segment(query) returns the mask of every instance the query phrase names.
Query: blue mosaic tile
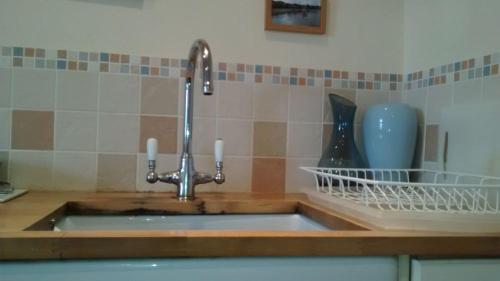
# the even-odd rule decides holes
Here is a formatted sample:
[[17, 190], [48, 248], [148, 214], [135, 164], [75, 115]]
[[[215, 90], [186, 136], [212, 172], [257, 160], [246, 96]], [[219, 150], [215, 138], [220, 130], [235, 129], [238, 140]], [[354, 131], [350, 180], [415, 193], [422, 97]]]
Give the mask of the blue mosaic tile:
[[381, 88], [381, 83], [377, 81], [377, 82], [374, 83], [374, 89], [376, 90], [380, 90]]
[[261, 65], [255, 65], [255, 73], [262, 73], [263, 71], [263, 66]]
[[37, 59], [36, 61], [35, 59], [35, 67], [38, 68], [45, 68], [45, 60], [41, 59]]
[[474, 79], [475, 78], [474, 75], [474, 69], [470, 69], [468, 72], [468, 79]]
[[357, 89], [364, 89], [365, 87], [365, 83], [362, 81], [358, 81], [357, 85]]
[[483, 73], [483, 69], [481, 68], [476, 68], [476, 72], [475, 74], [476, 78], [478, 78], [482, 77]]
[[349, 85], [348, 80], [342, 80], [341, 85], [342, 88], [344, 89], [349, 88]]
[[325, 70], [324, 73], [324, 77], [328, 77], [328, 78], [332, 77], [332, 71], [330, 70]]
[[273, 84], [279, 84], [280, 82], [280, 76], [273, 76]]
[[226, 73], [224, 72], [219, 72], [218, 75], [218, 80], [222, 80], [222, 81], [226, 80]]
[[417, 83], [417, 87], [420, 88], [422, 88], [423, 84], [423, 81], [421, 80], [420, 79]]
[[188, 64], [188, 60], [184, 59], [182, 59], [181, 62], [181, 66], [182, 68], [186, 68]]
[[57, 60], [57, 69], [62, 69], [60, 70], [66, 69], [66, 61], [64, 60]]
[[19, 57], [23, 56], [23, 48], [19, 47], [15, 47], [14, 46], [13, 51], [14, 56], [19, 56]]
[[491, 67], [489, 65], [485, 67], [484, 66], [483, 75], [484, 77], [485, 75], [485, 77], [490, 75], [491, 71]]
[[446, 65], [442, 65], [441, 68], [441, 73], [447, 73], [447, 66]]
[[129, 65], [123, 64], [120, 67], [120, 73], [129, 73], [130, 69]]
[[307, 81], [307, 86], [313, 86], [315, 85], [315, 81], [314, 78], [308, 78]]
[[169, 68], [165, 67], [161, 67], [163, 68], [160, 68], [160, 75], [163, 76], [169, 76]]
[[454, 67], [454, 71], [460, 71], [461, 63], [459, 62], [455, 62]]
[[390, 83], [390, 90], [394, 91], [397, 90], [397, 83]]
[[407, 74], [407, 81], [412, 81], [412, 74]]
[[100, 53], [100, 61], [103, 61], [108, 62], [109, 60], [109, 54], [107, 53]]
[[390, 74], [390, 81], [392, 82], [396, 82], [397, 80], [397, 74]]
[[431, 78], [430, 77], [428, 85], [431, 86], [435, 85], [434, 84], [434, 80], [435, 79]]
[[12, 48], [8, 47], [2, 47], [2, 56], [12, 56]]
[[237, 76], [237, 81], [243, 81], [245, 80], [245, 76], [244, 73], [238, 73]]
[[140, 69], [140, 74], [143, 75], [149, 75], [149, 67], [147, 66], [141, 66]]
[[297, 85], [297, 78], [295, 77], [290, 77], [289, 81], [290, 79], [290, 85]]
[[86, 61], [88, 60], [88, 52], [80, 52], [79, 55], [79, 60]]

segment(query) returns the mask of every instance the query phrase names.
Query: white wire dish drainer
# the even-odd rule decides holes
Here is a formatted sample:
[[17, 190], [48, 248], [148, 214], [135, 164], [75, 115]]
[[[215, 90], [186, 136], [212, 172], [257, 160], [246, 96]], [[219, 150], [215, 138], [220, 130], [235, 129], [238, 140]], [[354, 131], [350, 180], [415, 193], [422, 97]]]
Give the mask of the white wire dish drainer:
[[358, 205], [384, 211], [431, 213], [472, 214], [496, 215], [500, 213], [500, 178], [461, 173], [437, 171], [420, 169], [401, 170], [391, 169], [354, 169], [334, 168], [300, 167], [304, 170], [313, 174], [316, 184], [316, 190], [320, 193], [336, 198], [349, 201]]

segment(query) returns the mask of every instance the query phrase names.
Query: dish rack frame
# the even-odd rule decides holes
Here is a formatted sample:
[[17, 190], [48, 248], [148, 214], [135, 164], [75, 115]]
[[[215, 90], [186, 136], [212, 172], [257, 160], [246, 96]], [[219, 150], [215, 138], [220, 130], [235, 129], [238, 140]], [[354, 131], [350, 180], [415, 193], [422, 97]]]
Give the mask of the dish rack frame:
[[299, 168], [310, 173], [314, 176], [317, 192], [336, 198], [348, 201], [352, 203], [380, 211], [415, 213], [436, 213], [474, 215], [500, 215], [500, 177], [487, 176], [463, 173], [420, 169], [358, 169], [336, 168], [301, 167]]

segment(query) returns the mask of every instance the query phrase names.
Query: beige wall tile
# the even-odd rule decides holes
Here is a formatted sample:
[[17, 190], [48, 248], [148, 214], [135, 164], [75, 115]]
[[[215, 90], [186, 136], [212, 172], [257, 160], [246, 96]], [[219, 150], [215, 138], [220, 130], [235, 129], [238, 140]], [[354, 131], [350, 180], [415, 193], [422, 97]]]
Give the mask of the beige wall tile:
[[58, 72], [57, 95], [56, 109], [88, 111], [97, 111], [98, 91], [98, 74], [90, 72], [82, 72]]
[[[469, 80], [455, 83], [454, 88], [454, 101], [453, 99], [454, 104], [464, 104], [462, 105], [469, 104], [478, 103], [481, 101], [481, 97], [483, 81], [479, 79]], [[500, 88], [496, 88], [499, 89], [500, 91]]]
[[178, 114], [179, 100], [179, 79], [148, 77], [142, 78], [141, 91], [141, 113], [146, 114], [160, 114], [176, 116]]
[[357, 109], [355, 115], [355, 124], [362, 124], [363, 122], [364, 114], [371, 106], [380, 104], [389, 103], [389, 92], [379, 91], [362, 90], [358, 90], [356, 94], [356, 99]]
[[289, 121], [312, 122], [322, 122], [322, 113], [321, 109], [322, 107], [323, 97], [321, 88], [317, 87], [302, 87], [292, 86], [290, 89], [290, 106]]
[[251, 119], [253, 116], [253, 84], [251, 83], [235, 82], [219, 81], [219, 86], [217, 110], [217, 116], [225, 118], [232, 118]]
[[12, 149], [39, 150], [52, 150], [54, 141], [54, 113], [51, 111], [30, 111], [14, 110], [12, 118]]
[[99, 154], [98, 157], [97, 182], [97, 191], [124, 191], [131, 192], [135, 191], [136, 182], [137, 156], [133, 155], [105, 154]]
[[11, 69], [8, 69], [0, 68], [0, 107], [10, 107], [11, 105]]
[[286, 192], [301, 192], [302, 189], [307, 188], [315, 187], [316, 183], [313, 175], [299, 168], [302, 166], [309, 167], [316, 167], [320, 159], [304, 158], [288, 158], [286, 162]]
[[254, 119], [261, 121], [286, 121], [288, 118], [288, 99], [289, 87], [284, 85], [280, 85], [264, 84], [256, 84], [254, 90]]
[[[149, 192], [166, 192], [168, 191], [173, 192], [177, 191], [175, 185], [166, 183], [158, 182], [154, 184], [149, 184], [146, 180], [146, 175], [149, 169], [148, 166], [148, 160], [146, 154], [141, 153], [137, 155], [137, 164], [136, 187], [137, 191], [142, 192], [146, 191]], [[160, 173], [162, 172], [173, 171], [178, 169], [179, 160], [179, 156], [176, 154], [158, 154], [157, 159], [157, 164], [156, 171]]]
[[96, 151], [97, 135], [97, 114], [93, 113], [75, 112], [55, 112], [55, 150], [72, 151], [83, 151], [92, 152]]
[[0, 149], [10, 149], [11, 145], [11, 134], [12, 118], [12, 114], [11, 110], [7, 109], [0, 109]]
[[353, 102], [354, 103], [356, 103], [356, 91], [354, 90], [339, 89], [325, 88], [324, 92], [323, 111], [323, 121], [329, 123], [333, 122], [332, 115], [332, 110], [330, 100], [328, 95], [331, 93], [341, 96]]
[[251, 155], [251, 151], [253, 122], [249, 120], [218, 120], [217, 128], [218, 132], [217, 137], [224, 139], [224, 155], [233, 156], [247, 156]]
[[11, 151], [10, 158], [11, 156], [10, 169], [10, 179], [12, 184], [16, 186], [16, 188], [27, 188], [33, 190], [49, 190], [53, 188], [52, 183], [52, 175], [53, 153], [52, 151]]
[[389, 102], [392, 103], [401, 103], [402, 101], [403, 96], [402, 98], [403, 93], [401, 92], [397, 92], [391, 91], [393, 92], [389, 92]]
[[54, 109], [56, 72], [49, 70], [39, 70], [23, 68], [14, 68], [12, 73], [13, 77], [12, 83], [13, 91], [13, 106], [16, 108], [23, 108], [43, 110]]
[[146, 116], [141, 116], [140, 121], [140, 134], [139, 151], [144, 153], [147, 149], [147, 138], [157, 138], [159, 147], [158, 148], [159, 153], [173, 154], [177, 154], [177, 127], [178, 119], [174, 117]]
[[[194, 157], [196, 170], [199, 172], [211, 174], [215, 171], [215, 162], [213, 154], [211, 155], [198, 155], [196, 154], [192, 157]], [[217, 191], [220, 186], [213, 182], [210, 182], [210, 183], [198, 185], [196, 187], [196, 192], [213, 192]]]
[[7, 151], [0, 151], [0, 180], [5, 181], [9, 180], [8, 179], [9, 157], [9, 152]]
[[224, 166], [223, 171], [226, 177], [226, 181], [221, 185], [217, 185], [216, 191], [221, 192], [250, 192], [251, 190], [252, 175], [251, 174], [252, 162], [252, 158], [248, 157], [224, 157]]
[[[214, 147], [216, 131], [216, 119], [212, 118], [194, 118], [193, 131], [192, 143], [192, 147], [193, 153], [198, 154], [208, 154], [212, 155], [214, 152]], [[183, 138], [183, 121], [181, 116], [178, 123], [178, 145], [177, 145], [179, 153], [182, 152]]]
[[139, 77], [137, 76], [120, 75], [110, 74], [102, 74], [100, 82], [100, 112], [125, 113], [138, 113], [139, 106]]
[[327, 124], [323, 124], [322, 139], [322, 153], [330, 143], [331, 136], [333, 127], [333, 124], [325, 123]]
[[319, 157], [321, 152], [322, 130], [322, 124], [288, 123], [288, 140], [287, 157], [293, 157], [312, 158]]
[[285, 193], [286, 171], [286, 160], [283, 158], [254, 158], [252, 165], [252, 192], [259, 193]]
[[410, 106], [416, 109], [418, 122], [422, 126], [425, 122], [426, 108], [427, 90], [426, 88], [424, 89], [419, 89], [408, 91], [405, 93], [406, 101]]
[[93, 192], [96, 190], [97, 170], [97, 153], [66, 152], [54, 152], [54, 163], [53, 168], [54, 184], [54, 188], [63, 191], [84, 191]]
[[286, 157], [287, 132], [287, 123], [269, 122], [254, 122], [253, 150], [253, 156], [269, 156]]
[[100, 122], [98, 132], [98, 152], [121, 152], [134, 153], [138, 152], [139, 140], [139, 117], [134, 115], [110, 114], [100, 114]]
[[427, 127], [426, 125], [425, 142], [425, 153], [424, 160], [426, 161], [430, 161], [434, 162], [437, 161], [438, 143], [439, 129], [439, 125], [428, 125]]
[[436, 124], [440, 123], [442, 111], [443, 108], [452, 105], [453, 99], [453, 85], [447, 85], [434, 87], [429, 88], [428, 96], [426, 106], [426, 124]]

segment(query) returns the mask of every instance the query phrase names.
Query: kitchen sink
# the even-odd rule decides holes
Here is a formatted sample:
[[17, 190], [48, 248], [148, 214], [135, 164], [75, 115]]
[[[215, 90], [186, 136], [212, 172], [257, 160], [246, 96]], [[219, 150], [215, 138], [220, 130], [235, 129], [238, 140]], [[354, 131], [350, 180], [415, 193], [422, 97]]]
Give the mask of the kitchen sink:
[[123, 198], [112, 200], [96, 200], [67, 202], [24, 230], [31, 231], [99, 231], [114, 230], [118, 231], [135, 230], [233, 230], [248, 231], [255, 230], [278, 231], [324, 231], [347, 230], [366, 230], [366, 228], [348, 220], [340, 217], [330, 211], [299, 200], [205, 200], [199, 199], [192, 201], [184, 202], [154, 198], [142, 198], [138, 199]]

